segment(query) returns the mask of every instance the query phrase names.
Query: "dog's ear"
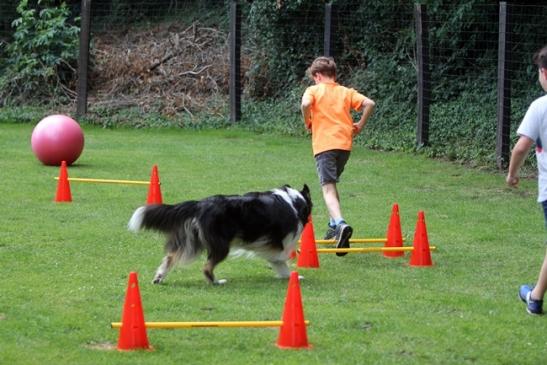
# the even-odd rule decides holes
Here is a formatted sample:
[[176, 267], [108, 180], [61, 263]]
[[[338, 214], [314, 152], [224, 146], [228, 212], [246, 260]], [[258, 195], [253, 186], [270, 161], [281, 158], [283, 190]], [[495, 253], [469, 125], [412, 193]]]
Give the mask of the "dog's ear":
[[303, 187], [302, 192], [301, 190], [302, 195], [309, 197], [310, 197], [310, 190], [307, 184], [304, 184]]
[[311, 215], [311, 211], [313, 206], [310, 190], [307, 184], [304, 184], [302, 191], [300, 192], [304, 198], [306, 202], [307, 211], [305, 215], [306, 219]]

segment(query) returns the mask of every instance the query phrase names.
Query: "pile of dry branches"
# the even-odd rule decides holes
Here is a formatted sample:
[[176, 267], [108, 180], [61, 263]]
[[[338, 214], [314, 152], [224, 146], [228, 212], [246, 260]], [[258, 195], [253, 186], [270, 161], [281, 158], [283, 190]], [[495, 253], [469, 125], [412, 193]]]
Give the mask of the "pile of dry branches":
[[194, 113], [224, 103], [228, 92], [229, 69], [228, 54], [228, 35], [220, 30], [206, 27], [194, 22], [191, 26], [183, 28], [176, 24], [160, 25], [150, 29], [140, 30], [133, 29], [123, 32], [94, 34], [91, 50], [90, 104], [113, 109], [131, 107], [138, 107], [144, 112], [157, 111], [165, 115], [173, 115], [181, 113]]

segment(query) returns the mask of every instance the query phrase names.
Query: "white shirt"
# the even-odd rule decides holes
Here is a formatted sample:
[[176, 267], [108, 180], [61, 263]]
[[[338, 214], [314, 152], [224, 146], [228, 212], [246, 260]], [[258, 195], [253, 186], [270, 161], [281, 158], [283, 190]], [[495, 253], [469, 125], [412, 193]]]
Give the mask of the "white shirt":
[[544, 149], [543, 144], [545, 144], [545, 148], [547, 148], [547, 95], [546, 95], [535, 100], [528, 109], [517, 131], [518, 136], [519, 135], [528, 137], [536, 142], [536, 155], [538, 170], [538, 203], [547, 200], [547, 153]]

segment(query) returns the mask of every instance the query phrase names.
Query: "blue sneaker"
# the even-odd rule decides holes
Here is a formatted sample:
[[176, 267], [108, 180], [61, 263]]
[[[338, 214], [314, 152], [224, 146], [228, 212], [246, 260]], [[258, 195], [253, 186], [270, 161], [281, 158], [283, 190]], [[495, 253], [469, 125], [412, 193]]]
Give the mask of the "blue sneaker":
[[[353, 228], [344, 222], [342, 222], [336, 226], [335, 233], [336, 244], [336, 248], [349, 248], [350, 246], [349, 241], [351, 237], [353, 232]], [[343, 256], [347, 255], [347, 252], [339, 252], [335, 254], [338, 256]]]
[[324, 239], [327, 240], [334, 239], [336, 235], [335, 227], [333, 227], [329, 225], [327, 230], [324, 236]]
[[540, 315], [544, 313], [542, 308], [543, 304], [543, 300], [535, 300], [531, 298], [531, 294], [533, 287], [526, 285], [521, 285], [519, 289], [519, 298], [527, 304], [527, 313], [535, 315]]

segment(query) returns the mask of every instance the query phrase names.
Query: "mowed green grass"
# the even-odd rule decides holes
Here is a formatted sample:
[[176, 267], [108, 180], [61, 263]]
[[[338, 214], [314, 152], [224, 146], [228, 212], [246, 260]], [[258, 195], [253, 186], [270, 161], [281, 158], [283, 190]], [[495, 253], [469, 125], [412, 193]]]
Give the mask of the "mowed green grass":
[[[535, 281], [545, 251], [542, 213], [536, 203], [536, 182], [532, 179], [523, 181], [519, 190], [506, 189], [503, 174], [483, 172], [411, 155], [355, 149], [339, 186], [345, 218], [354, 226], [356, 238], [385, 236], [393, 202], [399, 204], [403, 234], [411, 244], [418, 211], [424, 210], [430, 243], [439, 249], [432, 253], [433, 267], [409, 267], [409, 256], [390, 260], [379, 254], [319, 255], [320, 269], [301, 269], [291, 266], [306, 278], [300, 283], [305, 316], [312, 323], [306, 328], [311, 350], [281, 350], [276, 347], [278, 328], [243, 329], [148, 330], [148, 336], [154, 352], [116, 352], [118, 333], [109, 323], [120, 320], [129, 271], [138, 272], [145, 319], [153, 321], [280, 320], [288, 283], [275, 278], [265, 262], [259, 259], [230, 258], [216, 269], [217, 277], [229, 279], [225, 286], [208, 286], [201, 275], [202, 259], [187, 267], [177, 267], [161, 286], [150, 283], [163, 255], [163, 236], [153, 233], [130, 234], [125, 227], [134, 209], [146, 202], [147, 187], [71, 183], [73, 203], [54, 203], [58, 167], [43, 166], [32, 154], [30, 141], [33, 125], [2, 124], [0, 130], [1, 211], [0, 216], [0, 363], [11, 364], [380, 364], [536, 364], [545, 361], [547, 352], [546, 318], [529, 316], [517, 296], [518, 285]], [[326, 216], [308, 139], [254, 134], [237, 130], [215, 131], [190, 131], [177, 129], [107, 130], [84, 125], [86, 144], [81, 158], [68, 170], [71, 177], [148, 180], [153, 164], [158, 165], [164, 202], [171, 203], [218, 194], [234, 194], [271, 189], [287, 183], [297, 188], [309, 183], [315, 204], [313, 220], [317, 237], [324, 233]]]

